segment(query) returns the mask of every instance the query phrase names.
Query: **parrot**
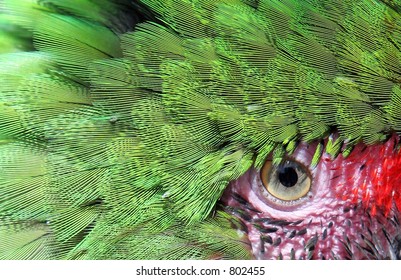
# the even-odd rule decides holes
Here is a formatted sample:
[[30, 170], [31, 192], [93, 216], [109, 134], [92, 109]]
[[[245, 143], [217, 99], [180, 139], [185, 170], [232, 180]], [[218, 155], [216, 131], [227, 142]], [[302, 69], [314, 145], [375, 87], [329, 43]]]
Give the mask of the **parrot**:
[[401, 259], [401, 1], [397, 0], [76, 0], [1, 0], [0, 8], [0, 259], [9, 260], [206, 260], [367, 259]]

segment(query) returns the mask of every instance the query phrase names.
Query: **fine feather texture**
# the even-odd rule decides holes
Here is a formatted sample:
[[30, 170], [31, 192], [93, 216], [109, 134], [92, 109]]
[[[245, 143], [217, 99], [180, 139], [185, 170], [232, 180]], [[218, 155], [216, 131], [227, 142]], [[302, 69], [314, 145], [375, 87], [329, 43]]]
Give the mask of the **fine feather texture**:
[[319, 141], [337, 131], [338, 137], [317, 146], [312, 165], [316, 165], [324, 149], [335, 158], [341, 153], [346, 157], [357, 143], [374, 144], [384, 141], [394, 132], [400, 133], [401, 14], [399, 1], [360, 0], [356, 1], [233, 0], [172, 0], [164, 1], [142, 0], [140, 4], [121, 0], [110, 1], [6, 0], [3, 5], [8, 15], [0, 18], [0, 98], [0, 259], [158, 259], [251, 258], [248, 246], [234, 228], [241, 228], [240, 222], [220, 209], [218, 202], [228, 183], [238, 178], [253, 166], [259, 169], [271, 152], [274, 163], [280, 163], [286, 153], [292, 154], [299, 141]]

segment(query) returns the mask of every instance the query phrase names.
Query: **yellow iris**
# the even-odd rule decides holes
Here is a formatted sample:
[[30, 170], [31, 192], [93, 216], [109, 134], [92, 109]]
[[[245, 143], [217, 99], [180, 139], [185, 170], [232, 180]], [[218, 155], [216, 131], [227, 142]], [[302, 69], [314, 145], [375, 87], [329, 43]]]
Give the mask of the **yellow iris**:
[[307, 195], [311, 188], [312, 184], [311, 175], [308, 169], [300, 163], [291, 159], [284, 160], [284, 162], [277, 166], [273, 165], [271, 161], [266, 161], [261, 170], [261, 179], [265, 188], [270, 194], [279, 199], [285, 201], [293, 201], [301, 198]]

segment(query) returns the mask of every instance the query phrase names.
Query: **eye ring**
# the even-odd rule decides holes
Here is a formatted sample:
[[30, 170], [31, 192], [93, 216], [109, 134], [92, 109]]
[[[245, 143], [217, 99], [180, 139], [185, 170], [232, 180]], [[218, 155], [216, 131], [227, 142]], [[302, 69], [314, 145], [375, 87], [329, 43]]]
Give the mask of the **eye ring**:
[[312, 188], [312, 176], [308, 168], [301, 163], [288, 157], [284, 162], [278, 165], [273, 165], [271, 160], [267, 160], [264, 164], [260, 173], [262, 183], [268, 194], [278, 200], [286, 203], [296, 201], [308, 196]]

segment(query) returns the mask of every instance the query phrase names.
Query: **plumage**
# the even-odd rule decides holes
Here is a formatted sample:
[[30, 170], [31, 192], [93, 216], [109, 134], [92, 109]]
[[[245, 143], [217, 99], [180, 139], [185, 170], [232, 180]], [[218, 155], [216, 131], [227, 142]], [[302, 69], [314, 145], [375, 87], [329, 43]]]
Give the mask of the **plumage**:
[[[401, 92], [401, 3], [397, 1], [363, 0], [352, 1], [278, 0], [170, 0], [166, 1], [84, 0], [3, 0], [0, 8], [0, 89], [0, 259], [227, 259], [270, 258], [265, 252], [256, 254], [252, 230], [268, 231], [255, 220], [262, 219], [261, 208], [247, 194], [233, 202], [231, 190], [245, 189], [236, 187], [251, 170], [260, 170], [268, 159], [280, 170], [301, 170], [305, 164], [311, 175], [324, 168], [324, 162], [331, 162], [339, 169], [364, 162], [369, 167], [356, 178], [345, 171], [333, 174], [340, 177], [332, 190], [341, 189], [340, 184], [347, 184], [338, 200], [341, 205], [363, 205], [363, 215], [385, 215], [379, 218], [389, 223], [397, 219], [399, 213], [395, 205], [401, 205], [399, 182], [399, 148]], [[282, 167], [288, 159], [302, 157], [304, 151], [311, 154], [309, 161], [296, 166]], [[279, 224], [299, 233], [307, 230], [307, 222]], [[307, 242], [307, 258], [314, 256], [311, 249], [322, 245], [312, 237]], [[287, 238], [280, 236], [270, 242], [273, 247], [284, 248]], [[355, 252], [355, 258], [387, 258], [387, 252], [364, 256]], [[396, 236], [401, 233], [399, 224], [387, 235]], [[303, 257], [292, 249], [287, 257]], [[331, 258], [353, 258], [349, 256], [332, 254]], [[263, 245], [272, 237], [260, 236]], [[326, 230], [324, 235], [338, 236]]]

